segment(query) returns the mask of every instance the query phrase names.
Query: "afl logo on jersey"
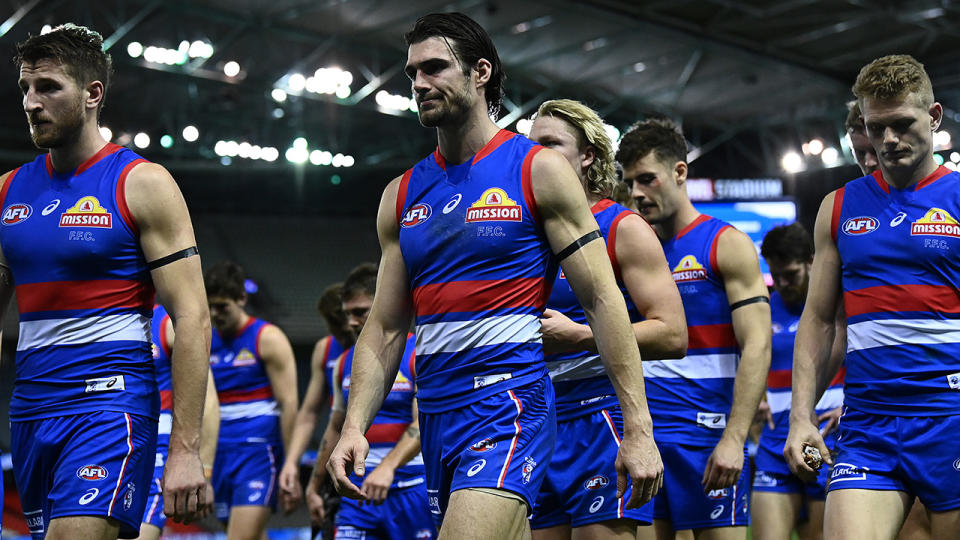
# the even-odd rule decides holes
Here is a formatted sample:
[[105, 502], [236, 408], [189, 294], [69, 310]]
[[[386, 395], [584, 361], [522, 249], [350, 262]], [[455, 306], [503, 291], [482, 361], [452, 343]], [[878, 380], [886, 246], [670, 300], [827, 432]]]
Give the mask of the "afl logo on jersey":
[[589, 479], [584, 482], [584, 489], [589, 490], [596, 490], [605, 487], [609, 484], [609, 479], [602, 475], [598, 475]]
[[[911, 225], [911, 235], [942, 236], [947, 237], [960, 238], [960, 223], [947, 212], [939, 208], [931, 208], [923, 217]], [[6, 222], [6, 214], [4, 214], [4, 222]]]
[[83, 480], [94, 481], [106, 479], [108, 475], [107, 471], [104, 467], [97, 465], [87, 465], [78, 469], [77, 474], [78, 478]]
[[105, 228], [112, 228], [112, 214], [100, 205], [99, 201], [96, 197], [90, 196], [84, 196], [72, 207], [67, 209], [61, 216], [59, 226], [62, 227], [82, 227]]
[[8, 206], [3, 212], [2, 221], [4, 225], [14, 225], [23, 221], [24, 221], [32, 215], [32, 208], [29, 204], [18, 203]]
[[862, 235], [870, 233], [876, 230], [879, 226], [879, 222], [876, 218], [865, 216], [852, 218], [845, 221], [842, 226], [842, 229], [845, 234], [852, 236]]
[[684, 282], [702, 280], [706, 279], [706, 270], [703, 265], [699, 263], [694, 255], [687, 255], [682, 258], [672, 271], [673, 278], [677, 283]]
[[420, 203], [411, 207], [406, 213], [401, 221], [401, 227], [408, 228], [416, 226], [424, 222], [430, 218], [432, 214], [432, 209], [428, 204]]
[[500, 188], [490, 188], [483, 193], [479, 200], [473, 203], [467, 211], [465, 221], [466, 223], [490, 221], [509, 221], [518, 222], [522, 220], [521, 207], [513, 200], [508, 197], [506, 192]]

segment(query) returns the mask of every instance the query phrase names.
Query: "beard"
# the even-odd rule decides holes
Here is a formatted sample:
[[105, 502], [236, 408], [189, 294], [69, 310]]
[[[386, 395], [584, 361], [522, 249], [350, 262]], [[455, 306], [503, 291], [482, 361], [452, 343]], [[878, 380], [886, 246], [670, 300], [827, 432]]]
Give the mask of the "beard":
[[58, 121], [48, 121], [35, 126], [31, 121], [30, 126], [31, 139], [38, 149], [50, 149], [65, 146], [77, 140], [82, 132], [84, 124], [84, 112], [82, 102], [78, 102], [78, 108]]
[[422, 126], [430, 128], [434, 128], [463, 123], [474, 103], [473, 97], [468, 93], [466, 82], [470, 80], [468, 78], [462, 87], [447, 97], [440, 95], [429, 110], [419, 112], [419, 119]]

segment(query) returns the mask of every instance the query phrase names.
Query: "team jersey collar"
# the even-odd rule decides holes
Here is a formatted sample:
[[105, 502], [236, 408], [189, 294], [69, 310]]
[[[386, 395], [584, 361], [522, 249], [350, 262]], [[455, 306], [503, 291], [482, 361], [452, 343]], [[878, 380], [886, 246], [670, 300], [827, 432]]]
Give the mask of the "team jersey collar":
[[107, 142], [100, 150], [91, 157], [82, 163], [71, 173], [58, 174], [53, 168], [51, 155], [48, 153], [45, 157], [45, 164], [48, 174], [51, 178], [56, 177], [67, 177], [78, 176], [90, 168], [105, 157], [123, 149], [123, 147], [113, 143]]
[[676, 234], [674, 240], [678, 240], [690, 232], [698, 226], [711, 218], [705, 214], [701, 214]]
[[592, 214], [597, 214], [605, 210], [614, 204], [615, 204], [615, 201], [606, 198], [600, 200], [592, 205], [591, 210]]
[[[902, 190], [896, 191], [918, 191], [923, 188], [928, 186], [937, 180], [952, 172], [941, 164], [933, 173], [922, 179], [917, 183]], [[881, 171], [878, 169], [871, 174], [878, 186], [886, 193], [890, 193], [892, 187], [884, 179]]]
[[[476, 164], [481, 160], [489, 155], [501, 145], [515, 136], [516, 134], [505, 129], [502, 129], [476, 153], [471, 161], [471, 166]], [[433, 154], [434, 159], [438, 166], [442, 169], [446, 170], [446, 160], [440, 152], [439, 145], [435, 150]]]

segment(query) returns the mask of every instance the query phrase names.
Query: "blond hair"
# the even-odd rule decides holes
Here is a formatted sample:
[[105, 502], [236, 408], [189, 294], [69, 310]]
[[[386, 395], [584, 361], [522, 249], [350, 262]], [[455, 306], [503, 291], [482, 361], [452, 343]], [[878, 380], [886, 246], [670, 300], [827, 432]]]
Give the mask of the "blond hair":
[[846, 104], [848, 109], [848, 114], [845, 120], [845, 128], [848, 133], [865, 133], [865, 129], [859, 104], [855, 99]]
[[902, 99], [914, 93], [922, 106], [927, 107], [933, 104], [934, 98], [931, 81], [925, 70], [923, 65], [910, 55], [891, 55], [875, 59], [860, 70], [852, 90], [860, 103], [861, 107], [865, 98], [880, 100]]
[[586, 170], [586, 188], [588, 192], [604, 197], [610, 197], [613, 192], [616, 181], [613, 144], [605, 130], [603, 121], [593, 109], [577, 101], [566, 99], [558, 99], [544, 102], [538, 109], [536, 116], [546, 115], [563, 120], [573, 128], [577, 134], [578, 146], [582, 149], [589, 145], [594, 147], [595, 155], [594, 160]]

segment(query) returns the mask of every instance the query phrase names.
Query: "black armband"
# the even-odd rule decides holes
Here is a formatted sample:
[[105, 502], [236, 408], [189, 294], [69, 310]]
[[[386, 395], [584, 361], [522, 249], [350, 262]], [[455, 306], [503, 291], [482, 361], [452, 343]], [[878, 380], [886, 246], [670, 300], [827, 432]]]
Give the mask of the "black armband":
[[559, 252], [556, 256], [558, 262], [561, 261], [575, 252], [585, 245], [596, 239], [601, 238], [601, 234], [599, 230], [594, 230], [584, 235], [576, 240]]
[[181, 259], [188, 258], [199, 254], [198, 250], [196, 246], [193, 246], [174, 253], [151, 262], [147, 263], [147, 267], [151, 271]]
[[769, 304], [771, 302], [767, 296], [756, 296], [747, 299], [736, 302], [730, 305], [730, 310], [732, 311], [745, 306], [756, 303], [765, 303]]

